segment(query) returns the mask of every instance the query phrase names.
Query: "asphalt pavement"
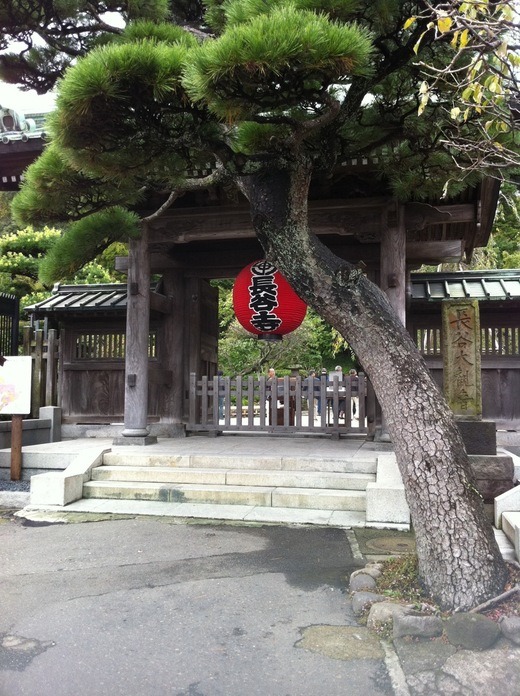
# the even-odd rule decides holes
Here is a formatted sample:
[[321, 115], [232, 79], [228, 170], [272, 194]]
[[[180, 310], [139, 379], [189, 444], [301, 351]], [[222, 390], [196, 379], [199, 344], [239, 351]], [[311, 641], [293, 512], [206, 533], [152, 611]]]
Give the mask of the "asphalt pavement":
[[0, 696], [310, 696], [355, 694], [372, 696], [395, 695], [384, 650], [378, 640], [355, 621], [346, 593], [349, 574], [363, 562], [353, 555], [346, 530], [314, 527], [242, 526], [208, 524], [175, 524], [171, 520], [144, 518], [122, 519], [76, 518], [84, 523], [50, 524], [15, 518], [5, 511], [0, 526], [1, 567], [0, 656]]
[[502, 638], [490, 649], [480, 652], [458, 649], [438, 639], [386, 641], [356, 622], [347, 590], [350, 573], [371, 560], [414, 550], [413, 534], [387, 530], [202, 522], [185, 523], [168, 517], [115, 516], [110, 514], [49, 512], [41, 522], [14, 515], [14, 509], [0, 508], [0, 696], [480, 696], [485, 693], [520, 696], [520, 648]]
[[120, 517], [90, 514], [56, 515], [60, 522], [38, 522], [16, 516], [4, 507], [0, 516], [0, 590], [0, 696], [331, 696], [480, 696], [484, 693], [517, 696], [520, 692], [520, 648], [503, 639], [484, 653], [458, 649], [441, 641], [407, 640], [388, 642], [356, 622], [348, 594], [349, 574], [368, 559], [413, 549], [413, 535], [395, 531], [205, 523], [177, 524], [172, 518]]

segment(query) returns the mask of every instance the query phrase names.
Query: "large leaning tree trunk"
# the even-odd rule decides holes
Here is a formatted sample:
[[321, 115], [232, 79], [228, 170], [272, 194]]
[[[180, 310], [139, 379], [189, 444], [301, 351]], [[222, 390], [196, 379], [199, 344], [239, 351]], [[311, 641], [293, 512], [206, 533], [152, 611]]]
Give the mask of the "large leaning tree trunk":
[[240, 185], [249, 199], [254, 227], [267, 256], [283, 273], [299, 295], [348, 340], [372, 383], [383, 411], [403, 480], [416, 538], [420, 576], [427, 590], [443, 609], [466, 610], [499, 593], [505, 584], [506, 568], [486, 517], [482, 499], [475, 486], [464, 445], [450, 409], [433, 381], [421, 356], [381, 290], [357, 268], [337, 257], [321, 243], [308, 227], [307, 202], [311, 168], [304, 160], [287, 166], [243, 178]]

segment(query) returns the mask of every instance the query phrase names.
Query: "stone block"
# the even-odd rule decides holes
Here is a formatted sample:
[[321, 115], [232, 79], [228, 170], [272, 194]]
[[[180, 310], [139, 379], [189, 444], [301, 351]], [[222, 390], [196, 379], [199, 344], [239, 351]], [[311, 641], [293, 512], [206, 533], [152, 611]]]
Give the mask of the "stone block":
[[350, 574], [351, 579], [359, 575], [368, 575], [375, 579], [381, 576], [382, 572], [381, 569], [382, 565], [378, 563], [371, 563], [373, 564], [368, 564], [364, 568], [354, 571]]
[[500, 618], [499, 625], [501, 630], [504, 636], [509, 640], [518, 645], [520, 645], [520, 616], [515, 616], [505, 617], [506, 616]]
[[449, 405], [455, 415], [464, 419], [481, 419], [482, 413], [482, 394], [479, 305], [476, 299], [455, 298], [442, 300], [442, 346], [444, 382], [444, 394]]
[[82, 497], [83, 479], [82, 475], [67, 476], [64, 472], [48, 472], [31, 477], [30, 497], [31, 505], [51, 505], [64, 506]]
[[503, 455], [469, 455], [471, 469], [476, 481], [477, 488], [486, 502], [493, 502], [496, 497], [513, 488], [515, 471], [513, 461], [511, 457]]
[[395, 621], [398, 616], [402, 616], [410, 611], [410, 608], [405, 605], [388, 601], [376, 603], [371, 606], [367, 619], [367, 628], [376, 628], [380, 625]]
[[408, 505], [406, 501], [403, 485], [399, 485], [393, 486], [375, 483], [368, 483], [366, 491], [366, 516], [367, 526], [371, 526], [376, 525], [380, 526], [388, 523], [409, 524], [410, 520], [410, 514]]
[[351, 601], [353, 613], [357, 616], [363, 613], [366, 609], [371, 607], [374, 603], [384, 602], [387, 598], [386, 596], [371, 592], [365, 591], [357, 591], [352, 593]]
[[513, 481], [514, 473], [514, 465], [511, 457], [503, 455], [486, 456], [482, 455], [471, 455], [469, 458], [472, 471], [476, 479], [481, 479], [508, 480]]
[[61, 430], [62, 410], [60, 407], [52, 406], [47, 406], [39, 408], [39, 415], [40, 419], [48, 419], [50, 422], [49, 442], [56, 442], [61, 441]]
[[468, 454], [473, 455], [495, 455], [497, 451], [497, 445], [496, 424], [494, 421], [472, 420], [457, 419], [456, 422], [463, 439]]
[[113, 441], [113, 446], [145, 446], [150, 445], [157, 444], [157, 436], [145, 435], [147, 436], [129, 436], [115, 437]]
[[443, 622], [439, 617], [433, 616], [417, 616], [397, 615], [394, 617], [393, 630], [393, 638], [400, 638], [406, 636], [413, 636], [425, 638], [429, 638], [441, 636], [443, 632]]
[[498, 638], [501, 632], [497, 623], [482, 615], [474, 613], [459, 613], [451, 616], [446, 623], [446, 636], [451, 644], [465, 648], [469, 650], [484, 650], [490, 647]]
[[351, 575], [350, 583], [349, 587], [350, 591], [368, 590], [369, 591], [375, 590], [377, 586], [375, 579], [371, 576], [365, 573], [361, 573], [353, 577]]
[[495, 498], [495, 527], [498, 529], [502, 529], [502, 515], [506, 512], [515, 512], [520, 511], [520, 486], [516, 486]]
[[92, 447], [79, 454], [65, 470], [60, 472], [49, 472], [31, 477], [31, 505], [51, 505], [64, 506], [83, 497], [83, 483], [90, 479], [90, 472], [93, 468], [101, 465], [104, 453], [107, 449], [100, 447]]
[[394, 454], [378, 456], [376, 482], [368, 483], [366, 490], [366, 520], [367, 526], [383, 526], [387, 523], [409, 525], [410, 519], [409, 509], [406, 500], [401, 475]]

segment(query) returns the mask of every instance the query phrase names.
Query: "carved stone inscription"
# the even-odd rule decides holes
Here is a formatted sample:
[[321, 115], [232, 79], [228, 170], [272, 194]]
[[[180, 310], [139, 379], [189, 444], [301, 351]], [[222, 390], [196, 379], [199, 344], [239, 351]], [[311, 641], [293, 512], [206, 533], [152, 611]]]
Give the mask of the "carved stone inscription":
[[480, 326], [478, 300], [445, 300], [442, 304], [444, 380], [444, 392], [448, 402], [456, 417], [476, 420], [480, 420], [482, 416], [481, 377], [480, 344]]

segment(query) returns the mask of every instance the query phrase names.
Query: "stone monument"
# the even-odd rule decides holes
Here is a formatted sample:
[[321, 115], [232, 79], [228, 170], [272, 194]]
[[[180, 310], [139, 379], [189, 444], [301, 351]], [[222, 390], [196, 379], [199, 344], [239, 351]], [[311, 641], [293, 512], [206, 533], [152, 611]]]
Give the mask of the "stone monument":
[[449, 405], [453, 412], [466, 447], [477, 486], [485, 501], [490, 507], [495, 496], [513, 487], [514, 466], [510, 456], [497, 456], [496, 441], [496, 423], [482, 420], [482, 392], [479, 307], [477, 300], [451, 299], [442, 302], [442, 333], [444, 376], [444, 392]]

